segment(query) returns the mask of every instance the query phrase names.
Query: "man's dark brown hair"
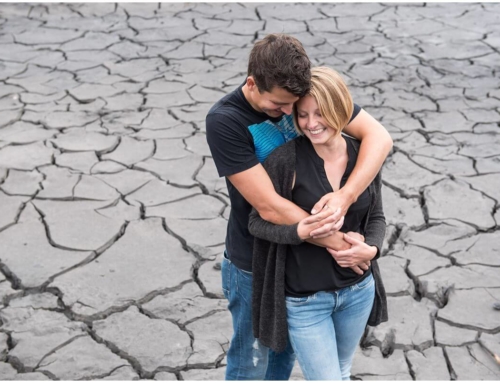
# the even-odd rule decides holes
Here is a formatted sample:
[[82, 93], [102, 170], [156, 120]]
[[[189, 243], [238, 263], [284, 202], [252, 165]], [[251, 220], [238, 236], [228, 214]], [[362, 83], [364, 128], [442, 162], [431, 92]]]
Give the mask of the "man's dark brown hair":
[[296, 96], [301, 97], [307, 94], [310, 88], [311, 74], [310, 70], [311, 64], [309, 59], [300, 41], [293, 37], [285, 34], [269, 34], [255, 44], [250, 54], [248, 68], [248, 75], [253, 77], [260, 92], [270, 92], [275, 87], [283, 88], [290, 93]]

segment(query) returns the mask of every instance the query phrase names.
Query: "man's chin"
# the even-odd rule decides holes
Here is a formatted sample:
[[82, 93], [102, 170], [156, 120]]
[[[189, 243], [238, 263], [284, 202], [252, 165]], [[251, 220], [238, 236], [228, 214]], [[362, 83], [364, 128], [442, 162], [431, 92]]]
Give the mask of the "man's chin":
[[272, 111], [270, 110], [265, 112], [268, 116], [276, 118], [277, 117], [281, 117], [284, 113], [282, 112]]

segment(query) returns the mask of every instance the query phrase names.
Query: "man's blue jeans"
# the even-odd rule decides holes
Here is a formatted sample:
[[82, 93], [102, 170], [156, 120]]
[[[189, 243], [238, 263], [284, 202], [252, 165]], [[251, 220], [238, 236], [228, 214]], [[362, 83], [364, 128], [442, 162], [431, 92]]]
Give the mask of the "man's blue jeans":
[[289, 341], [287, 349], [283, 352], [278, 354], [262, 345], [253, 337], [252, 320], [252, 273], [241, 270], [224, 257], [221, 270], [223, 292], [229, 303], [228, 307], [232, 315], [234, 334], [227, 355], [226, 380], [288, 380], [291, 374], [295, 360], [295, 355]]
[[286, 297], [289, 337], [303, 373], [306, 380], [349, 380], [353, 356], [366, 326], [373, 305], [375, 289], [373, 276], [371, 274], [357, 284], [334, 292], [319, 292], [310, 296], [297, 298], [291, 297]]

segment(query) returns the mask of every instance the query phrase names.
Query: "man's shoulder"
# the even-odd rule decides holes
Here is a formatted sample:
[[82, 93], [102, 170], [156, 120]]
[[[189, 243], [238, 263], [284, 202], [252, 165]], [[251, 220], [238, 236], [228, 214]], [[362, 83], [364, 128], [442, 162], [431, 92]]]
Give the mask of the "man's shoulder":
[[243, 105], [239, 101], [238, 93], [239, 87], [224, 96], [215, 103], [210, 109], [206, 117], [221, 116], [228, 116], [228, 117], [237, 115], [243, 109]]

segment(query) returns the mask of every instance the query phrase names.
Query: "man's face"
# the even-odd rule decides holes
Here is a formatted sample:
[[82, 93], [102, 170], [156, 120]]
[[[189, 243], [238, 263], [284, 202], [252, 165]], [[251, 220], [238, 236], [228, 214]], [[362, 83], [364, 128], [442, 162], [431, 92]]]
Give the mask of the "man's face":
[[253, 86], [249, 87], [251, 94], [251, 99], [249, 100], [252, 105], [257, 111], [265, 113], [271, 117], [279, 117], [285, 114], [290, 115], [293, 110], [293, 104], [300, 98], [292, 94], [282, 88], [275, 87], [269, 92], [262, 92], [262, 94], [254, 83]]
[[293, 110], [293, 104], [300, 98], [281, 88], [274, 87], [270, 92], [265, 92], [261, 93], [257, 90], [255, 93], [254, 101], [260, 110], [266, 114], [271, 117], [279, 117], [285, 114], [290, 115]]

